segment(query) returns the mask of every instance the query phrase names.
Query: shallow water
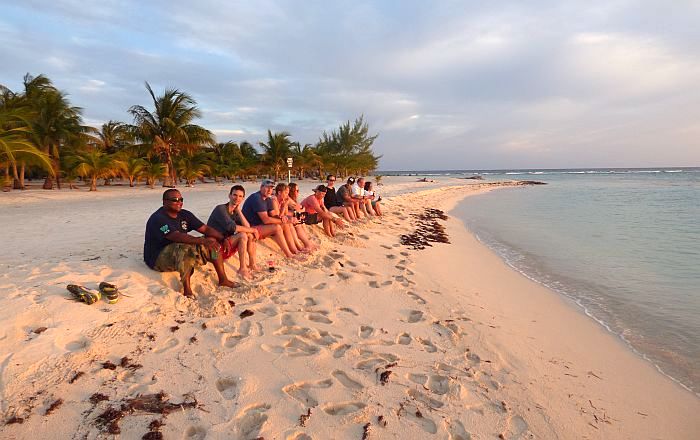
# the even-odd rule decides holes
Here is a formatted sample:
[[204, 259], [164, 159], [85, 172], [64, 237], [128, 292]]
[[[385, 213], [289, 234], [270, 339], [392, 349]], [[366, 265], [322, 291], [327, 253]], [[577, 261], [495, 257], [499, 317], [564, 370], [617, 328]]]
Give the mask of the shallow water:
[[483, 175], [489, 180], [508, 178], [544, 180], [549, 185], [503, 189], [466, 199], [453, 211], [481, 241], [494, 250], [513, 267], [529, 277], [574, 300], [590, 316], [627, 342], [631, 348], [654, 364], [665, 373], [696, 393], [700, 393], [700, 243], [700, 169], [621, 170], [522, 170], [493, 172]]

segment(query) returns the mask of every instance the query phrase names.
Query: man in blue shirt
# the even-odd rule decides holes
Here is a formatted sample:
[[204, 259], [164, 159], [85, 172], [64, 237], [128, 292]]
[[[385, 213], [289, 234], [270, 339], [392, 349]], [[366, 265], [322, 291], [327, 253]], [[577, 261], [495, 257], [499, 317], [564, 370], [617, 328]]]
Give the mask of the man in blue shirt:
[[260, 191], [252, 194], [247, 198], [243, 205], [242, 212], [252, 227], [258, 230], [261, 239], [271, 237], [277, 244], [284, 253], [286, 257], [291, 257], [294, 255], [290, 250], [285, 240], [281, 225], [287, 222], [285, 218], [280, 216], [272, 217], [269, 212], [273, 210], [273, 203], [271, 198], [275, 184], [271, 179], [264, 179], [261, 184]]
[[[237, 284], [227, 278], [223, 264], [223, 260], [220, 252], [222, 244], [225, 249], [231, 245], [218, 231], [204, 224], [189, 211], [182, 209], [184, 199], [179, 191], [175, 189], [167, 189], [163, 195], [163, 206], [151, 215], [146, 226], [144, 246], [144, 261], [150, 268], [160, 272], [179, 271], [185, 296], [190, 297], [194, 296], [191, 289], [190, 280], [195, 268], [210, 262], [214, 265], [218, 278], [220, 286], [237, 287]], [[203, 233], [204, 237], [194, 237], [187, 233], [193, 230]]]

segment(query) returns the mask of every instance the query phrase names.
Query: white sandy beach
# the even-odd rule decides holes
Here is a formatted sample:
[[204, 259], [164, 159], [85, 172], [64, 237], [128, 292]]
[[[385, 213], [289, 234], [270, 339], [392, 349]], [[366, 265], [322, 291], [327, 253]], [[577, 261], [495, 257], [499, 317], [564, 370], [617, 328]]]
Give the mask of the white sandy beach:
[[[494, 187], [452, 178], [433, 183], [417, 183], [414, 178], [387, 178], [382, 188], [386, 217], [349, 228], [333, 241], [323, 236], [318, 226], [313, 234], [321, 249], [305, 261], [285, 261], [270, 239], [258, 251], [260, 267], [275, 266], [238, 289], [218, 288], [211, 265], [192, 277], [196, 300], [182, 297], [177, 273], [154, 273], [142, 262], [143, 234], [147, 217], [161, 205], [162, 189], [111, 187], [97, 191], [29, 191], [0, 194], [0, 220], [3, 224], [0, 272], [0, 438], [112, 438], [97, 418], [111, 408], [118, 409], [127, 399], [164, 392], [170, 403], [193, 403], [164, 415], [127, 410], [118, 421], [121, 438], [143, 438], [154, 420], [160, 421], [163, 438], [206, 439], [381, 439], [385, 438], [486, 439], [695, 439], [700, 438], [700, 399], [665, 377], [566, 300], [509, 268], [451, 216], [444, 224], [452, 242], [417, 251], [400, 245], [398, 236], [414, 231], [417, 213], [427, 206], [449, 211], [462, 198]], [[228, 187], [211, 183], [183, 189], [184, 207], [205, 221], [214, 205], [225, 202]], [[125, 295], [116, 305], [101, 302], [91, 306], [68, 300], [67, 283], [96, 288], [101, 280], [117, 284]], [[235, 259], [225, 264], [231, 278], [235, 277]], [[303, 196], [317, 182], [302, 182]], [[258, 189], [255, 184], [246, 184], [248, 194]], [[241, 319], [244, 310], [254, 313]]]

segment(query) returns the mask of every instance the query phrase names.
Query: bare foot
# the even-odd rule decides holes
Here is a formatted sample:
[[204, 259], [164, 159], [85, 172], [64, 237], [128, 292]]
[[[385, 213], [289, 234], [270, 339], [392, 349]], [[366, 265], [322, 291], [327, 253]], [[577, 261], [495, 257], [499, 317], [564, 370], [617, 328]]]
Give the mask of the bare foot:
[[238, 275], [243, 279], [247, 280], [251, 280], [252, 278], [250, 271], [246, 269], [243, 269], [238, 271]]
[[235, 288], [239, 287], [239, 283], [227, 279], [219, 282], [219, 286], [229, 287], [231, 288]]
[[255, 264], [253, 264], [249, 266], [250, 271], [254, 272], [258, 272], [261, 271], [260, 267]]

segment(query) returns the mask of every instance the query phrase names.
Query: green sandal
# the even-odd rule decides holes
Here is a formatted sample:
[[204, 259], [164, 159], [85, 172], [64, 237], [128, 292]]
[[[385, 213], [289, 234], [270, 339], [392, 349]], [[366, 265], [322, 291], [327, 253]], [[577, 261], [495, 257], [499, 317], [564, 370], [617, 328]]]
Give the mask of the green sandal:
[[115, 285], [105, 282], [101, 282], [99, 285], [99, 290], [106, 299], [109, 304], [114, 304], [118, 301], [120, 294], [119, 289]]
[[71, 284], [67, 286], [67, 290], [71, 293], [76, 300], [84, 302], [89, 305], [91, 305], [95, 303], [101, 299], [101, 295], [100, 292], [95, 291], [88, 289], [83, 286]]

